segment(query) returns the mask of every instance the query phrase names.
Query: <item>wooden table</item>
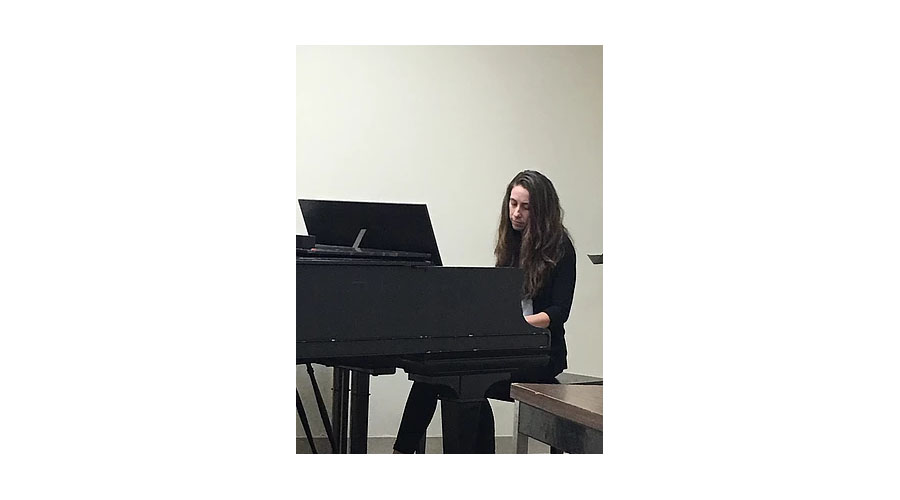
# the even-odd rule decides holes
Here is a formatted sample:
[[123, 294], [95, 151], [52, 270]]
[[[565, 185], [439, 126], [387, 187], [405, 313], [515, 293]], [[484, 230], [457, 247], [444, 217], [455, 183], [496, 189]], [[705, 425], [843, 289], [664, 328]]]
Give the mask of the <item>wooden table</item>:
[[511, 385], [510, 395], [516, 406], [516, 453], [527, 453], [528, 437], [538, 440], [567, 453], [602, 453], [602, 405], [603, 385], [524, 384], [516, 383]]

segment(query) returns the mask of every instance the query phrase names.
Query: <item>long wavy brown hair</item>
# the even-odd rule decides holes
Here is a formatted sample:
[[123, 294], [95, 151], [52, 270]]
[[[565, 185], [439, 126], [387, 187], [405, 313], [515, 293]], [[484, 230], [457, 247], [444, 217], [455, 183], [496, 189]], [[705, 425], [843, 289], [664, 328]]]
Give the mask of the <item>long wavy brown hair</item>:
[[[521, 267], [525, 274], [522, 293], [524, 298], [533, 298], [545, 283], [550, 273], [563, 256], [565, 251], [565, 239], [571, 235], [562, 223], [564, 212], [560, 204], [558, 195], [551, 181], [539, 172], [530, 169], [517, 173], [507, 186], [501, 209], [497, 241], [494, 252], [497, 267]], [[513, 229], [509, 216], [509, 201], [512, 188], [518, 185], [529, 191], [529, 216], [527, 226], [520, 232]]]

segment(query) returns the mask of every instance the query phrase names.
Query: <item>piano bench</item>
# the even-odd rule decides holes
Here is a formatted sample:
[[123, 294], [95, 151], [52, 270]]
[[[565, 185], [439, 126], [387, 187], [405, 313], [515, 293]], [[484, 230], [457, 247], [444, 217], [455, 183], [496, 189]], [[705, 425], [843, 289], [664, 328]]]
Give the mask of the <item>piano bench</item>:
[[[553, 383], [565, 385], [603, 385], [602, 377], [598, 377], [564, 372], [556, 376], [554, 381], [548, 383], [554, 384]], [[550, 446], [550, 454], [562, 454], [563, 450]], [[509, 402], [515, 402], [509, 397], [493, 397], [492, 399], [502, 400]], [[527, 439], [523, 434], [522, 436], [516, 439]], [[490, 399], [493, 396], [487, 395]]]
[[585, 375], [563, 372], [556, 377], [557, 383], [567, 385], [603, 385], [603, 381], [602, 377], [597, 377]]
[[[568, 385], [603, 385], [603, 381], [602, 377], [598, 377], [564, 372], [555, 377], [555, 379], [551, 382], [547, 382], [545, 383]], [[509, 402], [514, 402], [508, 395], [492, 394], [492, 391], [488, 391], [487, 398]]]

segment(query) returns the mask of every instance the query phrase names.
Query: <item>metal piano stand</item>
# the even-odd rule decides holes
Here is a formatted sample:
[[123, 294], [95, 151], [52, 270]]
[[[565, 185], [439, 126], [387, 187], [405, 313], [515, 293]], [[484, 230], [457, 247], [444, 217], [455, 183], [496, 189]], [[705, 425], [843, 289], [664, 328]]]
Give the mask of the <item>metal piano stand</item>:
[[[311, 363], [306, 363], [307, 370], [314, 392], [319, 412], [323, 422], [331, 447], [333, 453], [337, 453], [335, 439], [322, 396], [315, 377]], [[297, 411], [302, 424], [313, 454], [318, 454], [312, 435], [307, 417], [299, 393], [299, 389], [296, 390], [296, 399]]]

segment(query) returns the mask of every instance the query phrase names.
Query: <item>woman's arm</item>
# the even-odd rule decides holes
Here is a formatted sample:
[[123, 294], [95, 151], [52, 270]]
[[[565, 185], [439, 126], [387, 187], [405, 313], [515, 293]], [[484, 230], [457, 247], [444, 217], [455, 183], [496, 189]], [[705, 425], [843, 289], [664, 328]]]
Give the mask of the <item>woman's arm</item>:
[[548, 316], [547, 325], [551, 324], [562, 324], [568, 319], [573, 299], [575, 285], [576, 265], [575, 249], [568, 237], [566, 240], [566, 252], [554, 271], [555, 275], [551, 290], [551, 305], [542, 312]]

